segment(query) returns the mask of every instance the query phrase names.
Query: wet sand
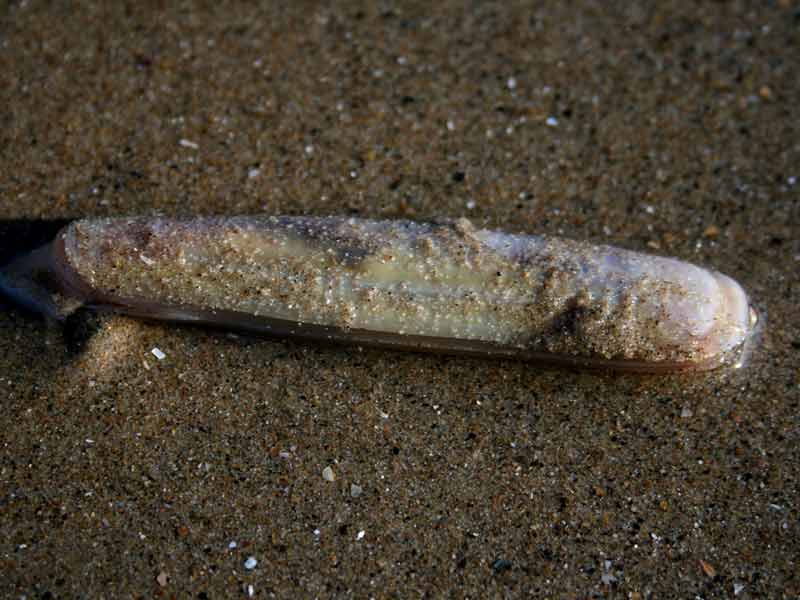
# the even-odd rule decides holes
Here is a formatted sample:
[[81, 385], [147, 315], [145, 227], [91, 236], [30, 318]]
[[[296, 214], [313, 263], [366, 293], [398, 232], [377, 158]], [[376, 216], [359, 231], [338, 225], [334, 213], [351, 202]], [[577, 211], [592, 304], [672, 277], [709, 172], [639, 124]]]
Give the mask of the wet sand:
[[480, 226], [592, 240], [676, 257], [717, 269], [740, 280], [768, 321], [747, 368], [671, 376], [609, 375], [542, 369], [536, 365], [254, 339], [215, 331], [86, 314], [62, 332], [3, 303], [0, 317], [0, 593], [4, 597], [283, 597], [794, 598], [800, 594], [800, 454], [800, 235], [800, 80], [797, 76], [800, 11], [781, 0], [768, 4], [663, 2], [655, 10], [587, 2], [531, 8], [521, 3], [405, 5], [344, 3], [334, 8], [304, 3], [164, 3], [54, 5], [36, 1], [11, 2], [0, 9], [0, 258], [36, 242], [51, 221], [96, 215], [305, 214], [420, 219], [468, 217]]

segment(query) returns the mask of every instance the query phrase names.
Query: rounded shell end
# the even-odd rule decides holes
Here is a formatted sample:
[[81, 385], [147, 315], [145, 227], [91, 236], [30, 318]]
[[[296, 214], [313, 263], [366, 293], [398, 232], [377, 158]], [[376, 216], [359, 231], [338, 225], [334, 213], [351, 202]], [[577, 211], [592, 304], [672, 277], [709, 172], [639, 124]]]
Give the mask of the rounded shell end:
[[718, 285], [720, 301], [714, 324], [711, 330], [704, 338], [701, 343], [704, 354], [710, 357], [715, 357], [721, 363], [726, 363], [730, 360], [735, 366], [742, 366], [745, 353], [741, 351], [748, 343], [759, 325], [760, 318], [740, 284], [733, 279], [721, 273], [713, 273]]

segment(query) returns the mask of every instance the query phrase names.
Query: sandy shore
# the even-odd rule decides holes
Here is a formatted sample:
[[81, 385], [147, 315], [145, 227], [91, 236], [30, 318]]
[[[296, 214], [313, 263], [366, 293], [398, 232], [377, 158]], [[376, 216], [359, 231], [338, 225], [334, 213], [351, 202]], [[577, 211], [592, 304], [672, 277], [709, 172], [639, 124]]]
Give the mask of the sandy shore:
[[481, 226], [594, 240], [680, 258], [717, 269], [741, 281], [767, 319], [766, 331], [747, 368], [681, 376], [614, 376], [547, 370], [525, 364], [258, 340], [195, 328], [154, 325], [118, 317], [87, 318], [65, 334], [3, 304], [0, 318], [0, 595], [11, 598], [114, 597], [304, 597], [793, 598], [799, 595], [800, 270], [800, 79], [797, 75], [800, 13], [791, 2], [658, 3], [658, 10], [584, 2], [530, 8], [523, 3], [437, 3], [437, 7], [346, 2], [333, 8], [306, 3], [51, 3], [29, 0], [0, 7], [0, 257], [33, 243], [24, 233], [48, 228], [41, 222], [95, 215], [167, 214], [351, 214], [365, 217], [429, 219], [466, 216]]

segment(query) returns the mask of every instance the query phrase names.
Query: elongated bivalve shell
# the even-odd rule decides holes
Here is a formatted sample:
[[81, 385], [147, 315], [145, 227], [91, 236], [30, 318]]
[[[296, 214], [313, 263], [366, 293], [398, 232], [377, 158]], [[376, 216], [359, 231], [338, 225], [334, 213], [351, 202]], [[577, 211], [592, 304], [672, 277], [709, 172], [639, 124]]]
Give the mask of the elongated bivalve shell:
[[53, 246], [64, 290], [90, 304], [146, 317], [211, 323], [281, 335], [295, 335], [418, 350], [478, 353], [623, 369], [654, 371], [708, 368], [719, 365], [749, 337], [755, 319], [744, 290], [729, 277], [681, 261], [581, 242], [476, 229], [465, 219], [443, 224], [334, 218], [254, 217], [179, 219], [152, 218], [97, 219], [74, 222], [61, 233]]

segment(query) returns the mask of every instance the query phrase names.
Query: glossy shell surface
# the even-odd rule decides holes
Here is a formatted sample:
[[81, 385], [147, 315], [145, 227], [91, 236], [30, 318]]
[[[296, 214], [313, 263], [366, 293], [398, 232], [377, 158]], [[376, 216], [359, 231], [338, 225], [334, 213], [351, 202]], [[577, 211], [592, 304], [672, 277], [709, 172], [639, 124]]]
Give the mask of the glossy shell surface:
[[743, 344], [752, 329], [753, 314], [744, 290], [729, 277], [682, 261], [582, 242], [477, 229], [466, 219], [440, 224], [336, 218], [251, 216], [176, 220], [156, 218], [77, 220], [62, 232], [58, 244], [64, 265], [89, 302], [116, 306], [124, 313], [150, 306], [151, 317], [218, 322], [255, 330], [261, 320], [322, 327], [344, 340], [352, 331], [360, 341], [391, 339], [393, 347], [419, 346], [419, 340], [436, 339], [446, 352], [449, 339], [454, 349], [471, 348], [508, 355], [553, 356], [634, 366], [659, 365], [678, 369], [717, 366], [728, 352]]

